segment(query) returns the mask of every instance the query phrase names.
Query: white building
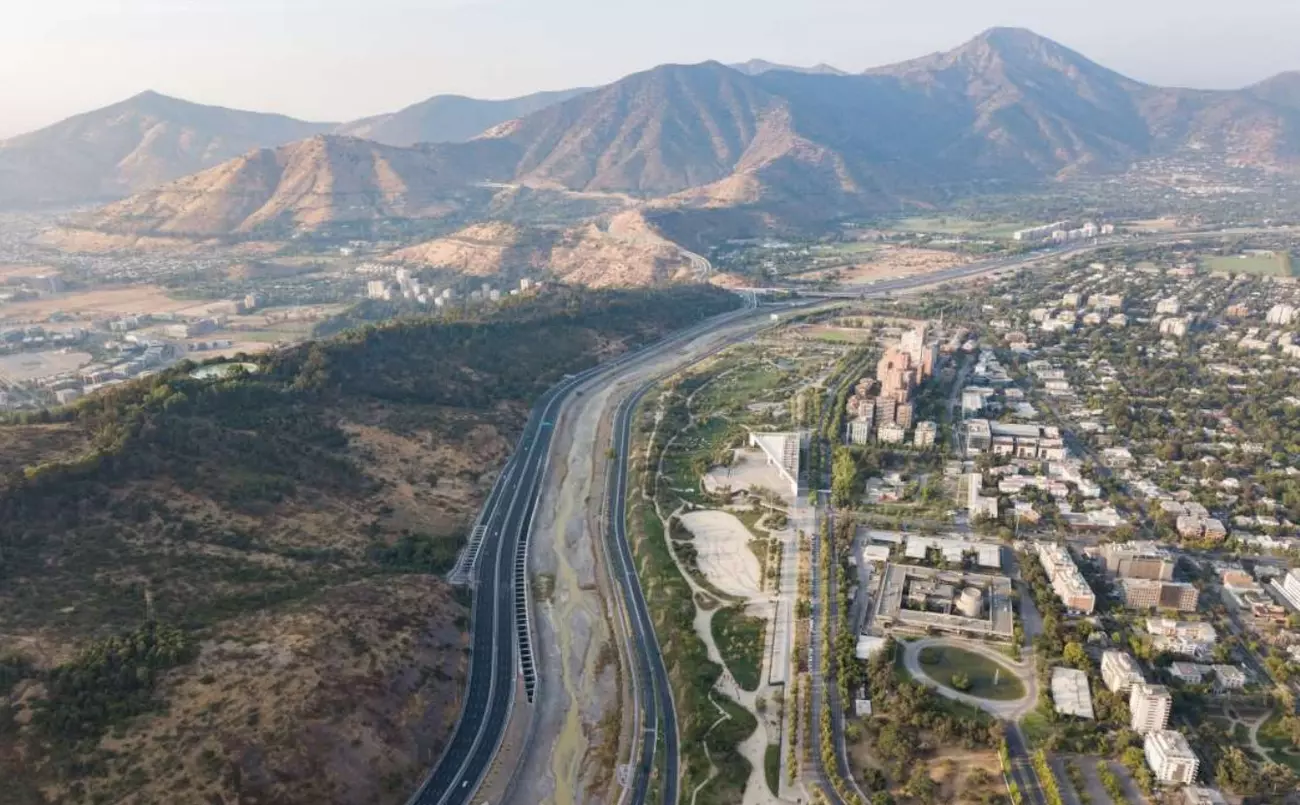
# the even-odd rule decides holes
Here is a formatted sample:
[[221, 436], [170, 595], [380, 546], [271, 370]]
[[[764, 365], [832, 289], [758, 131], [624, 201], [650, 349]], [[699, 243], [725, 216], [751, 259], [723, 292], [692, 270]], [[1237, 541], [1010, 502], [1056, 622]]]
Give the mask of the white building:
[[1270, 583], [1271, 588], [1287, 602], [1293, 608], [1300, 612], [1300, 568], [1288, 570], [1286, 575], [1279, 579], [1273, 579]]
[[1074, 668], [1054, 667], [1051, 682], [1051, 687], [1054, 704], [1057, 712], [1091, 720], [1095, 718], [1086, 672]]
[[865, 445], [869, 443], [872, 429], [872, 422], [864, 419], [857, 419], [850, 421], [848, 427], [848, 435], [850, 443], [856, 445]]
[[1199, 763], [1198, 759], [1181, 733], [1169, 729], [1147, 733], [1144, 744], [1144, 752], [1149, 766], [1158, 780], [1164, 783], [1190, 784], [1195, 780]]
[[1172, 698], [1167, 687], [1160, 685], [1152, 685], [1144, 683], [1133, 684], [1130, 697], [1131, 729], [1140, 734], [1163, 730], [1167, 727], [1172, 705]]
[[896, 423], [888, 423], [881, 426], [878, 431], [878, 438], [881, 443], [892, 444], [901, 444], [904, 440], [906, 435], [906, 431], [904, 427]]
[[1088, 585], [1064, 546], [1052, 543], [1039, 542], [1036, 547], [1040, 561], [1053, 587], [1054, 591], [1068, 609], [1088, 614], [1092, 613], [1096, 604], [1096, 596]]
[[922, 421], [917, 424], [914, 433], [913, 442], [916, 447], [929, 447], [935, 444], [937, 433], [937, 424], [932, 421]]
[[1297, 315], [1297, 308], [1288, 304], [1278, 304], [1270, 308], [1266, 315], [1266, 323], [1272, 325], [1286, 326], [1292, 323], [1295, 319]]
[[1181, 312], [1181, 304], [1178, 298], [1173, 297], [1160, 300], [1157, 304], [1156, 309], [1156, 314], [1176, 316]]
[[1135, 659], [1126, 652], [1115, 650], [1108, 650], [1103, 653], [1101, 664], [1101, 671], [1102, 677], [1108, 689], [1113, 693], [1129, 691], [1134, 685], [1143, 683], [1145, 679]]
[[978, 473], [972, 473], [967, 476], [968, 492], [968, 514], [973, 518], [982, 516], [992, 518], [998, 517], [999, 511], [997, 496], [986, 496], [981, 493], [983, 480], [982, 475]]

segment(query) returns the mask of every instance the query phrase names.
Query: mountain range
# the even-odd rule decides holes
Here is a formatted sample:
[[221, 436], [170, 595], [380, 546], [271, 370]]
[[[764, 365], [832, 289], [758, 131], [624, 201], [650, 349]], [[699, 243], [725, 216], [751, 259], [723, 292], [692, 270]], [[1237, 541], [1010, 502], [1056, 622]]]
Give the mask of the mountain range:
[[[786, 216], [820, 219], [930, 201], [983, 184], [1005, 188], [1079, 173], [1124, 170], [1136, 160], [1162, 154], [1195, 153], [1262, 170], [1295, 171], [1300, 164], [1300, 74], [1285, 74], [1241, 90], [1215, 91], [1156, 87], [1125, 77], [1029, 30], [991, 29], [958, 48], [854, 75], [818, 68], [800, 71], [751, 62], [742, 70], [720, 64], [664, 65], [591, 90], [503, 102], [502, 115], [536, 105], [537, 110], [492, 126], [466, 142], [423, 143], [404, 148], [331, 134], [244, 154], [231, 161], [134, 196], [100, 211], [88, 225], [114, 231], [241, 236], [269, 230], [311, 231], [346, 222], [399, 218], [488, 215], [477, 207], [486, 187], [506, 185], [615, 196], [675, 209], [745, 209]], [[401, 114], [369, 124], [401, 145], [422, 136], [419, 124], [396, 124]], [[487, 113], [462, 128], [440, 123], [449, 138], [494, 118]], [[417, 121], [449, 103], [433, 99], [431, 107], [406, 116]], [[355, 123], [352, 134], [373, 130]]]

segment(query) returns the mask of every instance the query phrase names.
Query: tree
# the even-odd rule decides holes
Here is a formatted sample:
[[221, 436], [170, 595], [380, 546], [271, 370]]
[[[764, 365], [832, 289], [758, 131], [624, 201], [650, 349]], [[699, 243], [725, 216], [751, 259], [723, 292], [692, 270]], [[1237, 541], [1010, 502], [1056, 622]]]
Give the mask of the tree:
[[1075, 641], [1070, 641], [1065, 646], [1063, 652], [1063, 659], [1069, 665], [1080, 670], [1088, 670], [1090, 663], [1089, 659], [1082, 645]]
[[840, 446], [834, 449], [832, 472], [832, 497], [834, 504], [838, 507], [848, 506], [852, 502], [858, 479], [858, 469], [852, 453], [848, 448]]

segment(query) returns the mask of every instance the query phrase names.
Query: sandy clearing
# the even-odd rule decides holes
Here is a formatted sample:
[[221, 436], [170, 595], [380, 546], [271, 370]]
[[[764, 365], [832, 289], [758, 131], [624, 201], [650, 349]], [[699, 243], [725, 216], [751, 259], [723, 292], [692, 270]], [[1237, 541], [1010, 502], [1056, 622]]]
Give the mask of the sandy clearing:
[[711, 493], [718, 491], [721, 487], [728, 487], [734, 492], [745, 490], [755, 486], [770, 490], [780, 495], [782, 500], [792, 503], [789, 493], [789, 484], [781, 476], [777, 469], [767, 461], [765, 454], [758, 448], [741, 448], [735, 450], [733, 464], [729, 467], [713, 467], [703, 477], [704, 488]]
[[697, 511], [682, 514], [681, 519], [684, 526], [694, 534], [693, 542], [698, 554], [698, 562], [701, 572], [722, 592], [747, 598], [761, 595], [761, 569], [757, 558], [749, 548], [748, 543], [753, 537], [743, 523], [731, 513], [716, 511]]
[[833, 272], [838, 274], [840, 285], [860, 285], [881, 280], [915, 276], [946, 270], [970, 262], [969, 258], [948, 251], [900, 247], [885, 247], [871, 254], [873, 260], [831, 269], [825, 269], [797, 275], [799, 280], [818, 280]]

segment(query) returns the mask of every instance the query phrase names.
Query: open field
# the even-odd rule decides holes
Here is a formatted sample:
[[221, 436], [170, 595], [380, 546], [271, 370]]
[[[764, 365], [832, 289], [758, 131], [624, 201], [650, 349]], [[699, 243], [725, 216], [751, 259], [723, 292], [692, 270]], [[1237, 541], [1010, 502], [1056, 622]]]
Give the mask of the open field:
[[694, 535], [693, 544], [697, 553], [697, 566], [708, 581], [724, 593], [742, 597], [758, 596], [761, 592], [761, 569], [758, 561], [747, 545], [753, 536], [740, 520], [729, 512], [707, 511], [686, 512], [681, 517], [682, 524]]
[[[941, 684], [977, 697], [999, 701], [1012, 701], [1025, 697], [1024, 686], [1012, 671], [981, 655], [951, 646], [931, 646], [922, 649], [920, 656], [921, 665], [926, 674]], [[970, 686], [963, 690], [953, 683], [953, 677], [960, 674], [966, 676]]]
[[170, 298], [162, 287], [151, 285], [108, 288], [56, 295], [0, 306], [0, 320], [43, 320], [55, 311], [74, 316], [86, 317], [175, 312], [204, 307], [191, 300], [181, 300]]
[[797, 337], [803, 337], [840, 344], [854, 344], [863, 343], [870, 339], [871, 333], [865, 329], [841, 327], [819, 324], [798, 324], [790, 327], [790, 332]]
[[57, 275], [62, 272], [55, 267], [42, 265], [26, 265], [0, 264], [0, 284], [12, 278], [23, 278], [41, 276]]
[[863, 255], [863, 262], [831, 268], [825, 268], [791, 276], [804, 281], [817, 281], [833, 277], [843, 286], [865, 285], [885, 280], [917, 276], [946, 270], [970, 262], [969, 258], [949, 251], [891, 246], [879, 246], [869, 253]]
[[1000, 239], [1010, 239], [1014, 232], [1032, 225], [1021, 222], [1001, 222], [979, 221], [967, 218], [942, 216], [940, 217], [910, 217], [892, 223], [888, 228], [898, 231]]
[[73, 371], [91, 362], [92, 357], [89, 353], [52, 350], [41, 352], [29, 352], [0, 356], [0, 384], [8, 383], [21, 384], [36, 378]]
[[1296, 271], [1290, 254], [1283, 252], [1267, 254], [1246, 254], [1234, 256], [1220, 256], [1203, 258], [1201, 262], [1202, 267], [1209, 271], [1262, 276], [1280, 276], [1285, 277], [1294, 276]]

